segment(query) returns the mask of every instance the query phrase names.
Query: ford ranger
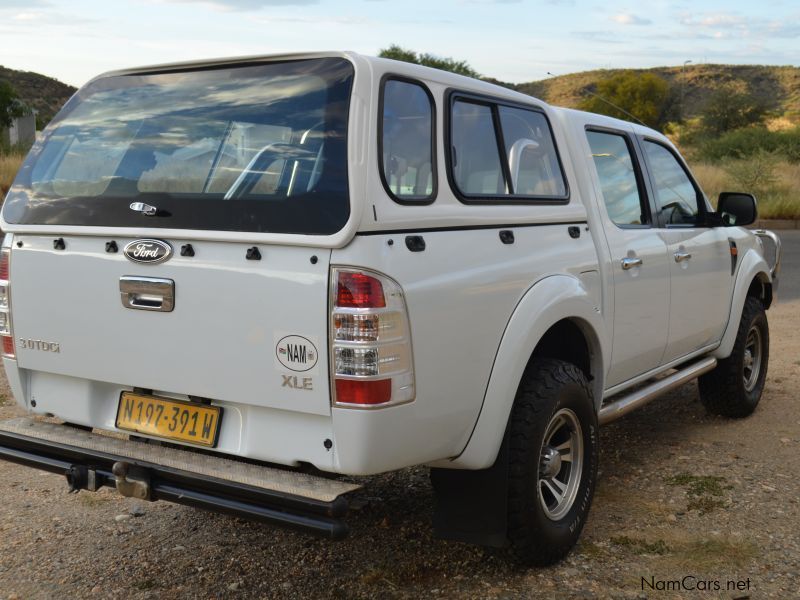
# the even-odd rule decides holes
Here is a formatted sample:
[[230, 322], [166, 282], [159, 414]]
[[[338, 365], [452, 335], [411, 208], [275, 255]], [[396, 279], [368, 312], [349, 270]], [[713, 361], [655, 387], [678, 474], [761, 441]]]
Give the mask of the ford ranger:
[[700, 401], [714, 414], [744, 418], [756, 408], [764, 388], [770, 350], [766, 311], [776, 297], [780, 242], [771, 232], [745, 229], [756, 220], [756, 200], [746, 193], [724, 193], [714, 210], [675, 146], [662, 134], [637, 124], [557, 107], [502, 87], [438, 70], [350, 53], [331, 52], [170, 64], [108, 73], [89, 82], [66, 104], [28, 155], [4, 202], [0, 224], [5, 233], [0, 260], [0, 333], [4, 368], [15, 399], [30, 415], [0, 423], [0, 458], [65, 475], [72, 491], [112, 486], [128, 497], [178, 502], [338, 538], [345, 536], [348, 501], [364, 476], [420, 465], [430, 466], [436, 498], [434, 529], [443, 538], [506, 548], [523, 564], [552, 564], [570, 551], [586, 522], [598, 473], [599, 428], [677, 386], [698, 378]]

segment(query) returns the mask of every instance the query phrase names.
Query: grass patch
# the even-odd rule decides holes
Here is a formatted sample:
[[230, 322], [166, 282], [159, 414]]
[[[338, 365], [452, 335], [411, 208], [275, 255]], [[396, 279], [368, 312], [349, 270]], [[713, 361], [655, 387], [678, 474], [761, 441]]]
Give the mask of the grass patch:
[[726, 505], [724, 501], [708, 496], [691, 497], [687, 503], [687, 510], [698, 510], [701, 515], [709, 513], [718, 508], [722, 508]]
[[725, 490], [732, 489], [732, 485], [724, 486], [725, 478], [720, 476], [696, 476], [684, 472], [670, 477], [665, 479], [666, 485], [687, 487], [686, 491], [687, 495], [694, 496], [708, 495], [717, 496], [723, 495]]
[[143, 580], [134, 582], [133, 587], [140, 591], [145, 591], [152, 590], [158, 587], [158, 585], [156, 581], [152, 579], [147, 579]]
[[610, 542], [617, 546], [625, 548], [637, 553], [661, 555], [667, 554], [670, 550], [665, 541], [660, 539], [653, 542], [649, 542], [645, 540], [632, 538], [627, 536], [618, 536], [610, 538]]
[[373, 566], [358, 577], [363, 585], [388, 587], [392, 589], [401, 589], [410, 585], [419, 585], [441, 580], [445, 577], [440, 570], [432, 566], [409, 564], [403, 565], [383, 562]]
[[698, 510], [702, 516], [714, 510], [725, 506], [725, 502], [721, 498], [726, 490], [732, 489], [732, 485], [723, 485], [726, 478], [718, 476], [697, 476], [683, 472], [665, 479], [666, 485], [685, 487], [688, 499], [687, 510]]
[[728, 159], [718, 163], [701, 162], [692, 164], [692, 171], [714, 206], [719, 195], [722, 191], [738, 191], [754, 193], [757, 197], [759, 218], [766, 219], [800, 219], [800, 164], [788, 162], [773, 154], [760, 153], [747, 158]]
[[725, 538], [715, 539], [692, 540], [680, 548], [680, 557], [689, 566], [705, 572], [712, 571], [722, 565], [729, 568], [733, 567], [742, 568], [758, 553], [757, 547], [751, 541], [739, 540], [734, 541]]
[[594, 542], [588, 541], [587, 542], [581, 541], [576, 549], [576, 553], [584, 555], [590, 558], [599, 558], [606, 555], [606, 549], [602, 546]]
[[10, 187], [16, 174], [20, 167], [24, 159], [24, 155], [20, 154], [0, 154], [0, 200], [1, 202]]
[[86, 493], [82, 493], [78, 495], [79, 501], [84, 505], [88, 507], [98, 507], [103, 505], [110, 501], [110, 497], [105, 495], [101, 495], [95, 492], [88, 492]]

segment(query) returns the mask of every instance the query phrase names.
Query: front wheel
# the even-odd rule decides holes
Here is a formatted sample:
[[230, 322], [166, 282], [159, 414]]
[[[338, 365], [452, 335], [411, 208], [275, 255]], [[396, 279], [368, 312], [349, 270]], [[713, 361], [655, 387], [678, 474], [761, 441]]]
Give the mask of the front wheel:
[[537, 359], [529, 367], [516, 397], [510, 423], [508, 529], [511, 551], [518, 562], [529, 565], [547, 565], [562, 559], [577, 542], [589, 512], [596, 481], [599, 456], [598, 423], [591, 391], [585, 376], [575, 365], [555, 359]]
[[761, 300], [754, 297], [748, 297], [744, 306], [733, 350], [730, 356], [719, 361], [716, 368], [699, 378], [699, 388], [701, 401], [709, 412], [723, 416], [740, 418], [750, 415], [758, 405], [764, 389], [767, 373], [769, 354], [769, 330], [766, 314]]

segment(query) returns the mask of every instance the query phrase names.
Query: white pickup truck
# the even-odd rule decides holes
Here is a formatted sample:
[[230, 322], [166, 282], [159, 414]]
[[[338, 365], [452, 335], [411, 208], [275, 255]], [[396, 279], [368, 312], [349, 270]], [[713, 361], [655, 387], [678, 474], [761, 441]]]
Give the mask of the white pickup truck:
[[488, 83], [401, 62], [336, 52], [274, 56], [166, 65], [107, 73], [88, 83], [68, 102], [30, 152], [5, 200], [1, 218], [0, 323], [4, 367], [15, 399], [31, 416], [0, 423], [0, 458], [66, 475], [73, 491], [113, 486], [128, 497], [169, 500], [342, 538], [349, 495], [359, 487], [359, 476], [428, 464], [437, 498], [434, 528], [444, 538], [508, 548], [524, 564], [548, 564], [564, 556], [577, 540], [588, 514], [598, 470], [598, 427], [698, 376], [701, 400], [711, 412], [740, 418], [754, 411], [766, 382], [769, 336], [765, 312], [775, 297], [781, 247], [773, 233], [742, 228], [756, 220], [755, 198], [747, 194], [723, 194], [715, 212], [676, 149], [661, 133], [627, 122], [558, 107]]

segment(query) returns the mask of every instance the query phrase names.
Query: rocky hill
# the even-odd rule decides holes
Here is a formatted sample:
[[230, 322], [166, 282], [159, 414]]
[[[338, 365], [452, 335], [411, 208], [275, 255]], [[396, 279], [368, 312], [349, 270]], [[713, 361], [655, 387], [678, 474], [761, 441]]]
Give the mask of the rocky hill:
[[[774, 114], [800, 120], [800, 67], [789, 66], [729, 65], [701, 64], [682, 67], [661, 67], [633, 70], [641, 72], [651, 72], [665, 79], [675, 88], [682, 91], [684, 102], [683, 115], [688, 118], [699, 115], [711, 94], [722, 86], [730, 84], [735, 88], [758, 97]], [[504, 83], [487, 77], [490, 81], [537, 97], [557, 106], [576, 107], [586, 95], [587, 90], [593, 90], [598, 82], [621, 71], [612, 69], [588, 71], [552, 77], [544, 80], [517, 84]], [[52, 78], [32, 72], [17, 71], [0, 66], [0, 79], [6, 79], [14, 86], [24, 101], [38, 110], [41, 124], [46, 124], [74, 92], [75, 88]]]
[[[795, 119], [800, 118], [800, 68], [790, 66], [728, 65], [702, 64], [686, 66], [685, 70], [681, 67], [659, 67], [648, 69], [637, 69], [633, 71], [653, 73], [665, 79], [680, 93], [681, 87], [684, 99], [684, 116], [689, 118], [699, 115], [703, 110], [706, 102], [713, 92], [723, 86], [731, 85], [734, 89], [758, 97], [774, 114]], [[519, 84], [503, 84], [514, 89], [540, 98], [551, 104], [575, 108], [585, 96], [587, 90], [593, 91], [597, 83], [623, 70], [595, 70], [552, 77], [548, 79]]]
[[34, 72], [18, 71], [0, 66], [0, 80], [6, 80], [14, 87], [22, 100], [37, 111], [38, 117], [38, 123], [42, 126], [49, 122], [57, 112], [76, 90], [76, 88], [49, 77]]

